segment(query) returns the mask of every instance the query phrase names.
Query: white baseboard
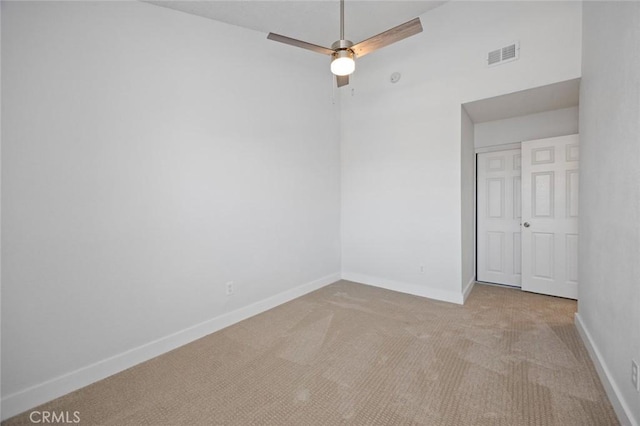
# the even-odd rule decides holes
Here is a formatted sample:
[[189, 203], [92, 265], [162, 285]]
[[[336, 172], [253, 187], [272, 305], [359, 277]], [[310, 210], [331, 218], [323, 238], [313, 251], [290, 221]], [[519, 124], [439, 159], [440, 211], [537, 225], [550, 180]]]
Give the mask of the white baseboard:
[[463, 296], [463, 303], [466, 302], [466, 301], [474, 286], [476, 282], [475, 276], [473, 276], [466, 285], [462, 292]]
[[323, 287], [341, 279], [341, 273], [334, 273], [275, 295], [250, 305], [216, 317], [201, 323], [93, 364], [10, 395], [2, 399], [2, 421], [56, 398], [64, 395], [141, 363], [236, 323]]
[[442, 301], [458, 304], [463, 304], [463, 296], [462, 292], [454, 292], [445, 290], [435, 289], [431, 287], [401, 282], [349, 272], [342, 272], [342, 278], [346, 280], [390, 290]]
[[595, 366], [596, 370], [605, 389], [607, 395], [622, 426], [639, 426], [638, 420], [633, 418], [632, 412], [623, 397], [621, 392], [614, 379], [591, 335], [582, 320], [580, 315], [576, 312], [575, 317], [575, 325]]

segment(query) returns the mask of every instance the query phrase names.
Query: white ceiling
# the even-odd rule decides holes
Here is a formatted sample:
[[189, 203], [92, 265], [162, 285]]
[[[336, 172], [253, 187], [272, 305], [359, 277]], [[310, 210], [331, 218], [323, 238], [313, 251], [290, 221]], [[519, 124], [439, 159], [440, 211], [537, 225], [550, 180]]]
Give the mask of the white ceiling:
[[[320, 45], [328, 47], [339, 38], [339, 17], [340, 13], [339, 0], [269, 0], [265, 1], [247, 0], [221, 1], [214, 0], [206, 1], [171, 0], [148, 0], [145, 2], [184, 12], [267, 33], [272, 32]], [[406, 1], [374, 0], [363, 1], [355, 0], [345, 0], [345, 38], [356, 43], [416, 17], [446, 2], [421, 0]]]

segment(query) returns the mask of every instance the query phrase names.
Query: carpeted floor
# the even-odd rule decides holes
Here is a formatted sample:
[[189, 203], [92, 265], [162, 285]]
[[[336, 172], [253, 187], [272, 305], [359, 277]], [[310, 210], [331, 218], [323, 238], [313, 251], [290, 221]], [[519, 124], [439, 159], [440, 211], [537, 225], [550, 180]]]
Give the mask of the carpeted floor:
[[[558, 425], [595, 426], [619, 424], [573, 323], [576, 302], [510, 289], [477, 284], [464, 307], [352, 283], [340, 281], [37, 408], [41, 410], [78, 412], [83, 425], [355, 425]], [[2, 423], [8, 425], [30, 424], [27, 413]]]

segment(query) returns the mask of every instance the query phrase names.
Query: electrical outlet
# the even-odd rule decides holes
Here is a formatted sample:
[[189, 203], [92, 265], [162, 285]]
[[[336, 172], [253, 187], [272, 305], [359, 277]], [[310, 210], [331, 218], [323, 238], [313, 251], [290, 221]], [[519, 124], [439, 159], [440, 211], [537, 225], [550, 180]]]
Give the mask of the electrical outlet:
[[424, 274], [425, 270], [424, 265], [420, 265], [420, 266], [419, 270], [421, 274]]
[[225, 283], [225, 291], [227, 296], [232, 295], [234, 292], [234, 284], [232, 281]]
[[640, 384], [638, 379], [639, 377], [638, 364], [634, 361], [636, 360], [632, 360], [631, 377], [631, 381], [635, 389], [640, 392]]

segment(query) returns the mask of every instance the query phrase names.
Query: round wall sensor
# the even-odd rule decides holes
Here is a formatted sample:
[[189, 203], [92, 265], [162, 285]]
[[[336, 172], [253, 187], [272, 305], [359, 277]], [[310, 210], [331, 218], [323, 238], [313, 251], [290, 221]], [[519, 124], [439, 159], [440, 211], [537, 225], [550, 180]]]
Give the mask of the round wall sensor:
[[395, 72], [391, 74], [390, 78], [390, 82], [392, 83], [396, 83], [400, 80], [401, 76], [402, 75], [398, 72]]

